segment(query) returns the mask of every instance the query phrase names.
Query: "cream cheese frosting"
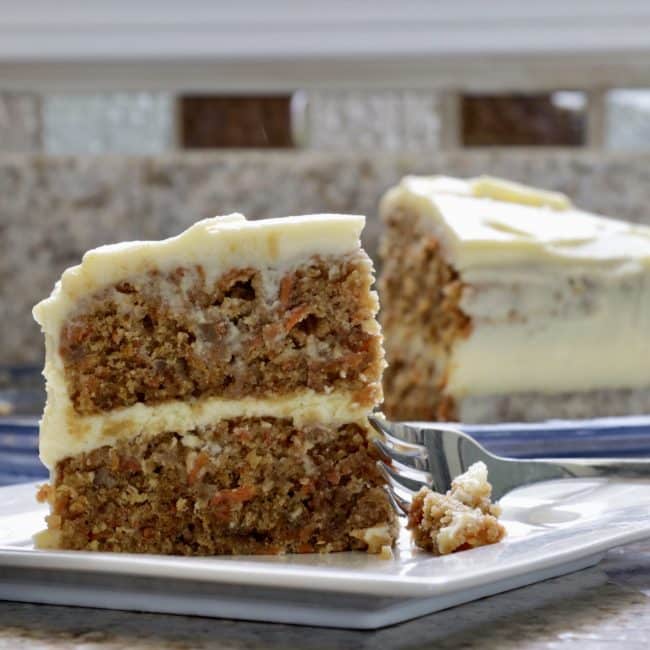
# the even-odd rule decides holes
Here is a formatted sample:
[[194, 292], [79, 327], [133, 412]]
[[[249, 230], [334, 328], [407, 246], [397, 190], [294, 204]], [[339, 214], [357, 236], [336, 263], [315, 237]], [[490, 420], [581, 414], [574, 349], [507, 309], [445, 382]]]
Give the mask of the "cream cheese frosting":
[[[150, 437], [170, 430], [183, 435], [224, 419], [268, 417], [289, 419], [297, 426], [317, 425], [321, 423], [338, 424], [353, 422], [364, 423], [368, 409], [359, 405], [352, 394], [339, 392], [328, 394], [322, 394], [306, 389], [290, 396], [267, 398], [249, 398], [239, 399], [205, 398], [194, 401], [174, 400], [151, 406], [140, 403], [103, 414], [83, 416], [77, 415], [63, 390], [56, 391], [53, 403], [46, 409], [42, 423], [39, 444], [40, 459], [51, 470], [59, 460], [106, 445], [112, 445], [119, 441], [141, 436]], [[192, 440], [188, 439], [188, 446], [192, 446]]]
[[[61, 326], [83, 297], [112, 284], [152, 269], [171, 270], [180, 265], [204, 265], [208, 280], [233, 268], [251, 266], [276, 279], [286, 270], [314, 255], [338, 256], [356, 252], [360, 247], [360, 236], [365, 221], [364, 216], [329, 214], [311, 215], [252, 221], [239, 214], [202, 220], [179, 235], [162, 241], [129, 242], [104, 246], [87, 252], [80, 264], [65, 271], [50, 296], [34, 307], [33, 314], [46, 336], [46, 358], [44, 371], [48, 397], [40, 429], [40, 456], [45, 465], [51, 469], [63, 458], [126, 438], [175, 431], [182, 434], [222, 418], [239, 417], [291, 417], [296, 424], [339, 421], [352, 422], [364, 420], [367, 410], [359, 406], [350, 394], [318, 394], [308, 390], [284, 398], [230, 400], [211, 398], [191, 402], [171, 401], [151, 407], [140, 404], [98, 415], [80, 416], [74, 411], [65, 382], [63, 362], [58, 352]], [[375, 320], [364, 324], [367, 331], [378, 332]]]
[[[407, 177], [384, 196], [381, 209], [385, 215], [404, 208], [417, 214], [439, 240], [447, 260], [458, 271], [465, 286], [461, 307], [472, 320], [472, 333], [454, 344], [449, 362], [446, 391], [460, 401], [463, 397], [513, 394], [538, 391], [546, 394], [607, 389], [650, 388], [650, 228], [602, 217], [575, 209], [566, 196], [487, 177], [465, 180], [442, 177]], [[414, 342], [418, 354], [422, 354], [422, 342]]]
[[546, 264], [589, 266], [605, 268], [650, 267], [650, 227], [618, 221], [575, 209], [565, 195], [545, 191], [487, 177], [470, 180], [453, 179], [445, 177], [423, 177], [407, 176], [382, 199], [381, 212], [385, 214], [399, 206], [413, 209], [430, 221], [444, 245], [450, 260], [457, 269], [462, 270], [474, 267]]
[[358, 249], [365, 218], [359, 215], [321, 214], [248, 221], [243, 215], [236, 213], [199, 221], [177, 236], [158, 241], [135, 241], [107, 245], [88, 251], [83, 257], [81, 264], [67, 269], [49, 297], [34, 306], [33, 315], [46, 334], [57, 331], [79, 298], [123, 279], [155, 268], [164, 272], [179, 265], [204, 265], [207, 273], [217, 276], [234, 267], [276, 268], [290, 266], [297, 260], [314, 255], [341, 255]]

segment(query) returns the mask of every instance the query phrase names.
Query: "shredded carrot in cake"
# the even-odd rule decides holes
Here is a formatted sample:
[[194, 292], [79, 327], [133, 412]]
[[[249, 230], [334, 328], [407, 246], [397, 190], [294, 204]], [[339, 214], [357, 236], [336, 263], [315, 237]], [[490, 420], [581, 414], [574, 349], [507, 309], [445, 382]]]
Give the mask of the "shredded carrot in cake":
[[255, 496], [256, 490], [254, 486], [240, 486], [242, 487], [226, 490], [217, 491], [213, 496], [211, 500], [211, 505], [216, 505], [222, 503], [242, 503], [250, 500]]
[[290, 274], [283, 277], [280, 286], [279, 299], [282, 306], [286, 308], [289, 304], [294, 283], [294, 276]]
[[309, 312], [309, 307], [305, 305], [301, 305], [289, 311], [287, 317], [284, 322], [284, 327], [287, 332], [291, 331], [298, 323], [306, 317]]
[[199, 453], [194, 461], [192, 468], [188, 475], [188, 484], [193, 485], [197, 480], [201, 471], [204, 467], [209, 461], [209, 456], [204, 452]]

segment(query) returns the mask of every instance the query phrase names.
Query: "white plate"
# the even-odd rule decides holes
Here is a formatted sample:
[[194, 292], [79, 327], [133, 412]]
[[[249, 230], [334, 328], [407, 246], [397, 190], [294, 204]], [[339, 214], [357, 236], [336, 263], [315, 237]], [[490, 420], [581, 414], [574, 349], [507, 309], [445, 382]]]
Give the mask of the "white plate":
[[374, 629], [593, 565], [599, 561], [606, 549], [650, 537], [650, 482], [572, 479], [542, 483], [512, 492], [502, 500], [504, 523], [509, 534], [503, 543], [437, 558], [410, 547], [407, 534], [403, 534], [393, 560], [384, 560], [358, 552], [318, 555], [194, 558], [100, 553], [34, 551], [30, 536], [42, 528], [46, 509], [34, 501], [35, 483], [0, 488], [0, 599], [19, 601], [171, 613], [337, 627]]

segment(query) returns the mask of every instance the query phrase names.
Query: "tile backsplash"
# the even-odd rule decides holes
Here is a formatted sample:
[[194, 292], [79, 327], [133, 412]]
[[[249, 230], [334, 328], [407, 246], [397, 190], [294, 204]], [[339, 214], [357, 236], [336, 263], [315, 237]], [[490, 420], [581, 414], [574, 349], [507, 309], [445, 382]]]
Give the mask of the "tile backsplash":
[[[616, 150], [650, 150], [650, 91], [642, 89], [614, 90], [593, 94], [578, 91], [566, 92], [480, 94], [420, 89], [355, 90], [328, 88], [281, 94], [224, 94], [178, 95], [168, 92], [135, 91], [30, 93], [0, 91], [0, 152], [41, 152], [58, 155], [119, 154], [151, 155], [186, 149], [263, 148], [301, 148], [324, 151], [435, 151], [448, 148], [483, 146], [550, 146], [595, 147]], [[565, 96], [584, 98], [579, 106], [555, 100]]]
[[110, 93], [74, 94], [61, 93], [44, 95], [42, 107], [43, 133], [43, 150], [50, 154], [99, 154], [108, 153], [131, 154], [156, 154], [166, 152], [173, 148], [175, 139], [174, 96], [166, 93], [132, 92], [114, 92]]

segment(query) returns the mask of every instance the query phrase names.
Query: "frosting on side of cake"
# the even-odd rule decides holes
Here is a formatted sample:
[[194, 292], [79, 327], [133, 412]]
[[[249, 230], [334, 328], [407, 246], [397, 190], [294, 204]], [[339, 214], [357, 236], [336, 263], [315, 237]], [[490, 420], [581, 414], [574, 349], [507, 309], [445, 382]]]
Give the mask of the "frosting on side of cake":
[[627, 388], [650, 388], [650, 271], [627, 273], [605, 279], [585, 274], [564, 276], [534, 268], [529, 270], [519, 269], [515, 282], [505, 272], [500, 283], [468, 277], [470, 288], [463, 300], [463, 310], [472, 318], [473, 328], [471, 337], [458, 341], [454, 348], [447, 390], [455, 396], [536, 391], [547, 393]]
[[471, 335], [454, 343], [446, 378], [445, 392], [460, 401], [467, 396], [488, 396], [534, 392], [550, 394], [577, 391], [650, 388], [650, 228], [575, 210], [565, 196], [486, 177], [467, 181], [442, 177], [407, 177], [384, 197], [381, 209], [385, 215], [402, 208], [420, 215], [440, 243], [446, 259], [456, 268], [464, 285], [461, 308], [472, 320]]

